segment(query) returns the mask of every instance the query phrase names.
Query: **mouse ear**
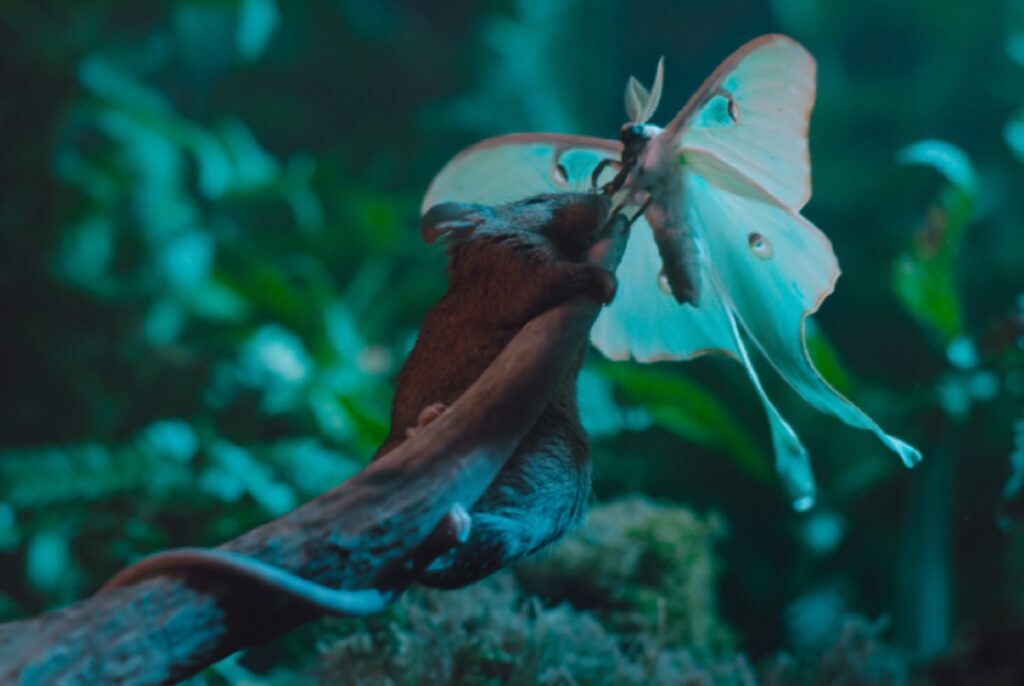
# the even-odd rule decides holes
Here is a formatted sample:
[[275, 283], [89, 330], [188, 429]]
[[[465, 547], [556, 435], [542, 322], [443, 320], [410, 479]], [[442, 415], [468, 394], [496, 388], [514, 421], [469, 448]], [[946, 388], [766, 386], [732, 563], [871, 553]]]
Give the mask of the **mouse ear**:
[[465, 203], [447, 202], [436, 205], [426, 212], [421, 221], [420, 228], [423, 239], [428, 243], [433, 243], [438, 237], [449, 233], [453, 234], [452, 238], [464, 238], [492, 214], [492, 209], [484, 205]]

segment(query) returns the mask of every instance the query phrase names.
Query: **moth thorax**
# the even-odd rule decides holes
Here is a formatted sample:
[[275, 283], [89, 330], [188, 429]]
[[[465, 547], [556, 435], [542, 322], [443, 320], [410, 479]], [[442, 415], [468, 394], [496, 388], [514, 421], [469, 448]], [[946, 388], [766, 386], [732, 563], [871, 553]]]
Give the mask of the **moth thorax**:
[[662, 129], [656, 125], [634, 122], [628, 122], [620, 128], [619, 134], [619, 138], [627, 148], [633, 145], [642, 145], [656, 136]]
[[624, 147], [622, 161], [627, 164], [638, 159], [646, 147], [648, 142], [657, 136], [663, 130], [658, 126], [636, 122], [628, 122], [620, 128], [619, 137]]

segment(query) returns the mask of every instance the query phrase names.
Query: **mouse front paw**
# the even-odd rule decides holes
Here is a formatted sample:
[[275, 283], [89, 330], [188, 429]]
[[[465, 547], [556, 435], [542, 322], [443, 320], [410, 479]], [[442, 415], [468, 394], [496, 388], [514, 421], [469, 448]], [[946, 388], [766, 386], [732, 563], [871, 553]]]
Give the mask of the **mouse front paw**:
[[422, 409], [418, 417], [417, 424], [415, 427], [408, 427], [405, 432], [406, 438], [411, 438], [416, 432], [430, 424], [448, 409], [444, 403], [437, 402], [427, 406]]
[[597, 265], [587, 265], [590, 270], [593, 287], [592, 294], [597, 300], [603, 304], [608, 304], [612, 302], [617, 291], [618, 282], [616, 277], [612, 272]]

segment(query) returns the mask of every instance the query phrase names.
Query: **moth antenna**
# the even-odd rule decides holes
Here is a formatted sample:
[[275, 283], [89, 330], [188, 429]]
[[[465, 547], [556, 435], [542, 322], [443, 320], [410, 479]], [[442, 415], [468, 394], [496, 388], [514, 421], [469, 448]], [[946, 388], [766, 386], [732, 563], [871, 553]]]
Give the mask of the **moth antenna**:
[[656, 74], [650, 91], [636, 77], [630, 76], [626, 86], [624, 99], [627, 116], [630, 121], [642, 124], [648, 121], [657, 109], [662, 94], [664, 77], [664, 56], [659, 58], [656, 70]]
[[646, 104], [650, 96], [647, 90], [634, 76], [630, 76], [626, 86], [624, 97], [625, 108], [627, 116], [630, 121], [642, 122], [643, 114], [646, 108]]
[[640, 123], [648, 121], [653, 115], [659, 105], [663, 89], [664, 73], [664, 58], [662, 55], [659, 59], [656, 69], [656, 75], [643, 112], [643, 118]]

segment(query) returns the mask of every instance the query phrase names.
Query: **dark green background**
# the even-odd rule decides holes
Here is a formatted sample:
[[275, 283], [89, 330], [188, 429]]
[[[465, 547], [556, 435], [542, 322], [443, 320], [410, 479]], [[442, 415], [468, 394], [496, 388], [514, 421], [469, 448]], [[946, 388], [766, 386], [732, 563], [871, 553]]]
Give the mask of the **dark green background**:
[[[825, 376], [889, 430], [923, 449], [926, 463], [911, 473], [875, 440], [812, 411], [764, 369], [769, 388], [812, 452], [821, 490], [818, 509], [801, 515], [790, 510], [771, 467], [766, 420], [740, 367], [724, 359], [643, 367], [593, 360], [586, 372], [585, 418], [594, 436], [597, 499], [634, 490], [721, 513], [729, 525], [719, 601], [751, 655], [806, 641], [845, 611], [892, 619], [890, 637], [915, 658], [942, 653], [954, 637], [1020, 622], [1024, 588], [1024, 537], [1014, 524], [1024, 466], [1024, 200], [1024, 1], [866, 1], [454, 2], [335, 1], [15, 2], [0, 3], [0, 528], [0, 619], [29, 615], [79, 598], [140, 553], [169, 546], [212, 544], [285, 512], [358, 470], [385, 433], [391, 383], [425, 310], [444, 290], [442, 255], [417, 237], [418, 202], [431, 177], [452, 154], [482, 137], [515, 131], [558, 131], [612, 137], [622, 122], [622, 89], [630, 73], [647, 81], [664, 54], [667, 78], [658, 123], [668, 119], [720, 60], [753, 36], [779, 30], [801, 41], [818, 60], [818, 99], [811, 125], [814, 195], [804, 213], [831, 237], [845, 274], [816, 319], [811, 348]], [[973, 169], [976, 185], [957, 183], [936, 167], [900, 162], [901, 149], [924, 139], [954, 145]]]

